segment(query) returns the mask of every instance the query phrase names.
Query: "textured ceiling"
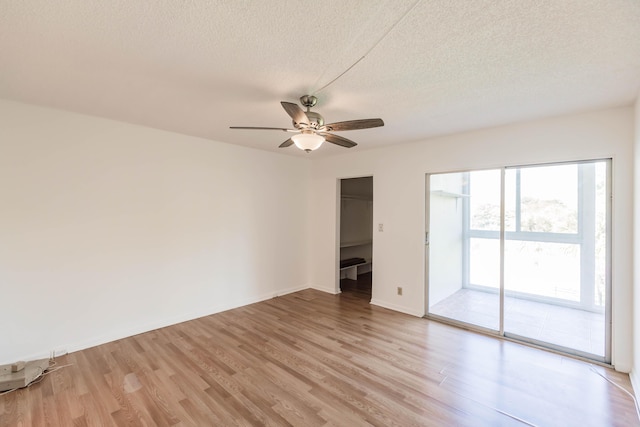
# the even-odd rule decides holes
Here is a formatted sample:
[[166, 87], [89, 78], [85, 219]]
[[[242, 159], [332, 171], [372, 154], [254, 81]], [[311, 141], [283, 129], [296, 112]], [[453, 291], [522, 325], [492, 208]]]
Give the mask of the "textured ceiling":
[[640, 0], [446, 0], [328, 1], [284, 0], [256, 1], [84, 0], [0, 0], [0, 98], [63, 109], [230, 143], [296, 155], [317, 157], [347, 152], [344, 148], [326, 144], [309, 156], [294, 147], [279, 150], [277, 146], [289, 136], [283, 132], [230, 130], [229, 126], [290, 127], [291, 121], [278, 102], [297, 102], [300, 95], [314, 93], [366, 54], [365, 58], [334, 83], [318, 93], [318, 110], [328, 122], [375, 117], [384, 118], [384, 128], [345, 132], [340, 134], [359, 143], [354, 151], [535, 118], [631, 104], [640, 90]]

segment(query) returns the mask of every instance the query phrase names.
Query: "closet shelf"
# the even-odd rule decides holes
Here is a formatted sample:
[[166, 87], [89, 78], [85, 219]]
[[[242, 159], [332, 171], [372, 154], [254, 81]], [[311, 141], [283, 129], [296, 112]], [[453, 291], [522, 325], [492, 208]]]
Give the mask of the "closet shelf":
[[373, 244], [371, 239], [366, 239], [368, 240], [364, 240], [349, 242], [341, 242], [340, 247], [340, 248], [344, 248], [357, 246], [361, 246], [369, 244]]

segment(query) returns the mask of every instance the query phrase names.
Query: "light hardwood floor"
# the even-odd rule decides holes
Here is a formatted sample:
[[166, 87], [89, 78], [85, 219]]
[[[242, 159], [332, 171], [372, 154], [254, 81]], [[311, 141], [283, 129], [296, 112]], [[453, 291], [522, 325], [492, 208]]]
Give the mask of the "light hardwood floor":
[[[46, 376], [41, 383], [0, 397], [0, 426], [169, 425], [212, 426], [259, 425], [330, 426], [528, 426], [640, 426], [632, 399], [592, 371], [589, 364], [554, 354], [369, 305], [367, 300], [356, 294], [329, 295], [315, 290], [307, 290], [128, 338], [57, 358], [57, 365], [72, 365]], [[628, 376], [597, 366], [596, 370], [631, 391]]]

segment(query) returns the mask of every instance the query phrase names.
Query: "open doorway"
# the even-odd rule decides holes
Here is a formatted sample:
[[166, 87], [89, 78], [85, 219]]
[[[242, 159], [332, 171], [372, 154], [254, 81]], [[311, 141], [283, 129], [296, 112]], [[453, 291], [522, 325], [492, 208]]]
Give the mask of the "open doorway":
[[361, 178], [340, 179], [340, 215], [339, 276], [341, 292], [348, 293], [371, 299], [372, 291], [372, 246], [373, 224], [373, 177], [359, 177]]

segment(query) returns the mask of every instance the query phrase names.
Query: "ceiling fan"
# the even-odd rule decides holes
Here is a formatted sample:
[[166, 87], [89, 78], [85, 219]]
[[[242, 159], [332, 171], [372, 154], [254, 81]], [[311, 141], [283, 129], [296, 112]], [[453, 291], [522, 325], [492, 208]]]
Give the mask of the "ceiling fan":
[[288, 132], [295, 132], [296, 134], [281, 144], [278, 148], [283, 148], [288, 147], [294, 144], [299, 148], [308, 153], [320, 147], [324, 141], [348, 148], [356, 146], [356, 143], [346, 138], [336, 135], [330, 132], [365, 129], [384, 126], [383, 120], [379, 118], [355, 120], [339, 122], [328, 124], [324, 124], [324, 118], [318, 113], [310, 111], [311, 107], [315, 106], [317, 102], [317, 98], [312, 95], [305, 95], [300, 98], [301, 103], [308, 111], [303, 111], [297, 104], [283, 101], [281, 103], [282, 107], [293, 120], [293, 126], [296, 129], [264, 127], [229, 127], [232, 129], [277, 130]]

